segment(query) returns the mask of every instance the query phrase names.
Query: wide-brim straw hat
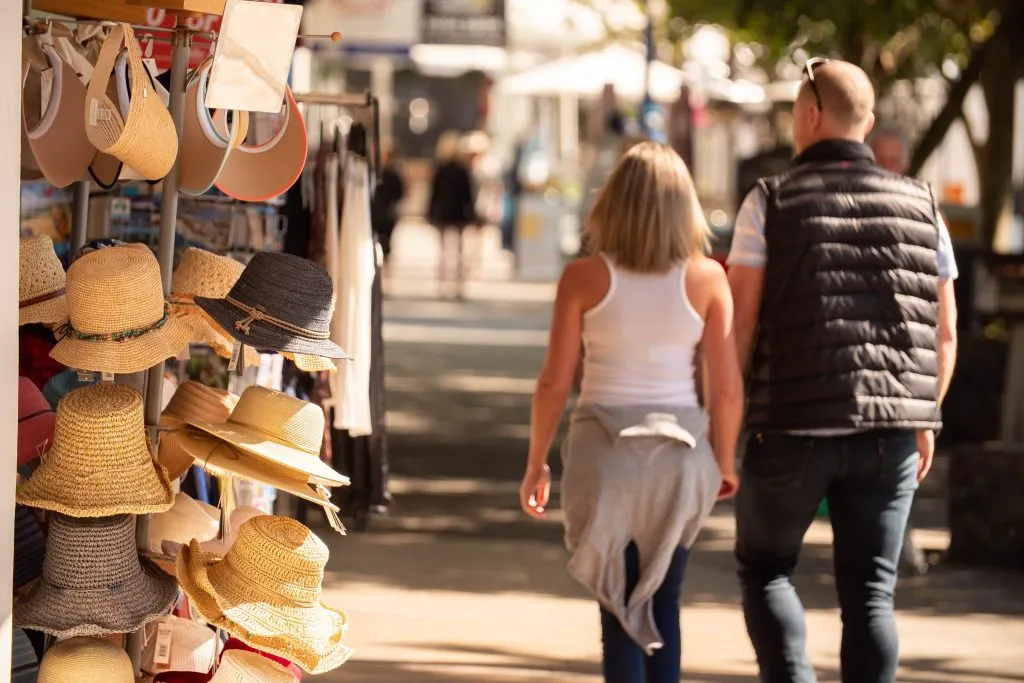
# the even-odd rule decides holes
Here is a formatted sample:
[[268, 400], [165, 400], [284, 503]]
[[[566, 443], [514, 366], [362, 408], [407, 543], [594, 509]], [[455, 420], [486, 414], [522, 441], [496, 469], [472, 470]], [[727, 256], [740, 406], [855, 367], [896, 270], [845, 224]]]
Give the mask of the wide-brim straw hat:
[[45, 234], [21, 239], [19, 247], [20, 276], [19, 283], [19, 325], [32, 324], [36, 323], [53, 326], [63, 322], [67, 317], [67, 304], [65, 295], [66, 283], [66, 275], [62, 264], [55, 251], [51, 238]]
[[219, 424], [199, 419], [188, 419], [188, 424], [242, 451], [290, 470], [306, 474], [313, 480], [328, 486], [348, 485], [349, 479], [326, 464], [320, 458], [324, 432], [325, 416], [321, 407], [281, 392], [254, 385], [244, 391], [227, 421]]
[[19, 467], [40, 457], [51, 445], [56, 417], [42, 393], [30, 379], [19, 376], [18, 399], [18, 419], [17, 436], [18, 440], [17, 463]]
[[[199, 419], [214, 423], [226, 422], [238, 401], [238, 396], [221, 389], [207, 386], [191, 380], [181, 384], [171, 397], [161, 416], [161, 426], [167, 429], [181, 429], [187, 419]], [[158, 460], [168, 471], [169, 477], [173, 480], [183, 475], [193, 463], [193, 458], [179, 449], [168, 449], [161, 446], [158, 455]]]
[[347, 354], [329, 338], [335, 302], [333, 281], [325, 269], [310, 261], [293, 255], [275, 252], [260, 252], [254, 255], [229, 293], [221, 298], [195, 297], [196, 304], [210, 315], [217, 324], [239, 342], [254, 349], [275, 353], [286, 352], [338, 359], [347, 358]]
[[81, 519], [55, 514], [50, 517], [42, 579], [30, 587], [14, 605], [14, 622], [20, 627], [44, 632], [62, 638], [75, 636], [133, 632], [152, 620], [169, 612], [177, 600], [178, 592], [174, 579], [144, 557], [140, 557], [136, 548], [136, 516], [126, 515]]
[[142, 514], [168, 511], [174, 500], [166, 470], [156, 462], [147, 438], [144, 420], [142, 396], [132, 387], [114, 384], [100, 384], [77, 389], [64, 398], [58, 406], [52, 447], [30, 479], [17, 493], [18, 503], [77, 517], [100, 517], [125, 513]]
[[[87, 137], [99, 151], [115, 157], [150, 180], [162, 179], [172, 168], [178, 153], [178, 137], [168, 109], [157, 95], [141, 57], [141, 50], [130, 24], [120, 23], [114, 26], [101, 49], [92, 78], [88, 86], [85, 114]], [[128, 60], [131, 95], [127, 116], [123, 117], [119, 108], [105, 95], [123, 42]]]
[[188, 543], [193, 539], [207, 541], [216, 537], [220, 526], [220, 511], [216, 507], [194, 499], [180, 491], [175, 497], [174, 505], [166, 512], [152, 515], [149, 522], [148, 551], [155, 554], [160, 553], [163, 542], [168, 541], [179, 545]]
[[126, 651], [107, 639], [88, 637], [74, 637], [54, 644], [46, 650], [39, 667], [37, 683], [135, 683], [134, 669]]
[[49, 355], [68, 367], [93, 371], [128, 374], [142, 371], [168, 358], [176, 358], [189, 342], [191, 330], [187, 324], [171, 315], [169, 307], [164, 300], [159, 264], [147, 245], [129, 244], [98, 249], [79, 258], [68, 270], [67, 291], [68, 323], [57, 330], [58, 341]]
[[326, 545], [305, 526], [292, 519], [266, 515], [244, 522], [234, 543], [225, 556], [203, 552], [198, 541], [182, 547], [177, 558], [177, 577], [192, 606], [204, 619], [253, 647], [288, 659], [309, 673], [318, 674], [335, 669], [349, 658], [351, 651], [342, 641], [348, 620], [344, 612], [325, 605], [321, 602], [323, 573], [329, 554]]

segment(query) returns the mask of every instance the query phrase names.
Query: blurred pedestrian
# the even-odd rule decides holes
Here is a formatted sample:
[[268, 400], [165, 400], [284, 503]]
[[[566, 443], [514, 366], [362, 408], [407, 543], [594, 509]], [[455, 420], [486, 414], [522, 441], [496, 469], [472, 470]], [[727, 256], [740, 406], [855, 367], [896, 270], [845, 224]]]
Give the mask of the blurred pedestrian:
[[[528, 462], [520, 490], [521, 507], [533, 517], [543, 517], [549, 501], [551, 480], [547, 459], [572, 386], [581, 343], [586, 345], [581, 392], [563, 448], [562, 505], [571, 574], [592, 592], [600, 604], [604, 678], [607, 683], [679, 683], [681, 662], [680, 603], [684, 571], [692, 544], [716, 500], [736, 493], [735, 456], [743, 404], [743, 387], [732, 334], [732, 303], [724, 268], [707, 256], [710, 234], [689, 173], [681, 158], [667, 146], [646, 142], [627, 151], [599, 196], [586, 225], [594, 253], [568, 264], [558, 285], [547, 357], [534, 394]], [[695, 384], [694, 355], [698, 344], [703, 345], [708, 380], [714, 389], [706, 395], [711, 419], [701, 406]]]
[[392, 237], [398, 218], [398, 207], [405, 194], [405, 187], [398, 164], [398, 154], [396, 149], [392, 147], [383, 149], [382, 160], [383, 164], [381, 182], [376, 188], [371, 201], [371, 221], [375, 233], [380, 243], [386, 264], [390, 256]]
[[444, 296], [449, 271], [447, 241], [447, 236], [451, 233], [455, 234], [457, 243], [454, 282], [455, 297], [460, 300], [463, 296], [463, 285], [464, 273], [463, 262], [464, 242], [463, 238], [465, 230], [477, 222], [475, 207], [476, 198], [471, 173], [461, 146], [461, 135], [455, 131], [447, 131], [440, 136], [436, 147], [435, 164], [427, 215], [427, 220], [438, 229], [440, 252], [438, 270], [439, 293]]
[[[900, 175], [905, 175], [909, 161], [907, 145], [903, 136], [897, 130], [876, 128], [868, 139], [877, 164], [884, 169]], [[929, 565], [924, 553], [915, 546], [913, 539], [913, 524], [908, 520], [906, 531], [904, 535], [903, 547], [900, 559], [900, 570], [913, 575], [922, 575], [927, 572]]]
[[928, 184], [881, 169], [864, 140], [873, 125], [875, 96], [870, 80], [859, 67], [845, 62], [816, 59], [806, 63], [804, 81], [793, 107], [795, 160], [787, 172], [761, 180], [748, 195], [738, 215], [728, 265], [735, 306], [735, 333], [741, 362], [750, 366], [750, 396], [746, 426], [749, 434], [737, 503], [737, 555], [746, 625], [756, 653], [762, 682], [813, 683], [817, 676], [806, 654], [804, 612], [792, 582], [804, 536], [823, 499], [827, 500], [832, 527], [836, 587], [843, 623], [840, 663], [843, 683], [894, 683], [898, 664], [898, 645], [893, 604], [901, 546], [915, 490], [931, 468], [936, 430], [941, 427], [940, 405], [952, 376], [956, 347], [955, 263], [948, 233]]

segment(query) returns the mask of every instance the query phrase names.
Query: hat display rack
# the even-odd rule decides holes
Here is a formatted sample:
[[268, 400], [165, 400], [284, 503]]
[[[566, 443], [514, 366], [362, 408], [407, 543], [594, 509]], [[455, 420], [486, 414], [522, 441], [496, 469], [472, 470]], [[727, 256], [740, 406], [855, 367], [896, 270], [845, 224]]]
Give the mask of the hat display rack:
[[[306, 526], [287, 518], [256, 514], [236, 522], [232, 486], [224, 486], [216, 533], [212, 532], [212, 512], [175, 496], [168, 473], [175, 455], [186, 464], [201, 457], [223, 482], [238, 476], [266, 482], [323, 506], [333, 527], [344, 533], [326, 487], [347, 484], [347, 479], [319, 461], [319, 441], [325, 430], [319, 407], [255, 386], [238, 397], [200, 385], [182, 393], [175, 415], [163, 410], [164, 362], [183, 341], [182, 324], [163, 302], [164, 316], [146, 329], [114, 324], [129, 314], [121, 310], [105, 311], [113, 330], [161, 333], [156, 350], [139, 345], [133, 357], [138, 367], [150, 366], [127, 382], [145, 388], [145, 395], [113, 382], [113, 369], [81, 375], [56, 412], [53, 447], [22, 491], [28, 505], [49, 511], [48, 558], [19, 607], [28, 624], [62, 640], [49, 648], [40, 662], [40, 679], [64, 680], [70, 670], [82, 681], [135, 680], [140, 675], [148, 621], [169, 622], [174, 575], [200, 621], [216, 628], [218, 643], [230, 634], [235, 645], [220, 656], [221, 676], [215, 656], [209, 677], [180, 680], [297, 680], [299, 669], [318, 674], [342, 665], [351, 652], [342, 642], [348, 616], [319, 601], [328, 548]], [[35, 0], [33, 10], [75, 18], [59, 23], [111, 26], [116, 34], [148, 9], [160, 9], [177, 18], [175, 28], [132, 27], [172, 44], [168, 112], [178, 143], [164, 178], [156, 259], [144, 245], [104, 249], [78, 265], [77, 273], [91, 268], [96, 290], [81, 294], [67, 286], [68, 311], [72, 311], [77, 294], [103, 304], [104, 277], [158, 278], [165, 303], [171, 296], [190, 44], [194, 36], [216, 37], [186, 27], [184, 17], [223, 13], [225, 0]], [[345, 355], [318, 332], [288, 323], [245, 297], [264, 293], [242, 276], [223, 298], [194, 298], [213, 320], [229, 317], [228, 333], [235, 337], [233, 366], [244, 356], [249, 334], [279, 353], [289, 335], [299, 341], [289, 353], [339, 359]], [[372, 167], [380, 174], [379, 105], [374, 96], [314, 94], [294, 95], [294, 101], [371, 110], [373, 150]], [[70, 243], [72, 259], [85, 247], [89, 215], [90, 181], [74, 181]], [[90, 337], [68, 323], [58, 345], [70, 368], [90, 344], [132, 344], [120, 332]], [[68, 473], [96, 455], [80, 441], [88, 428], [109, 439], [109, 472], [79, 471], [79, 482], [68, 482]], [[158, 529], [176, 529], [176, 566], [169, 576], [156, 566], [150, 517], [160, 513]], [[301, 266], [264, 251], [252, 259], [268, 261], [266, 272]], [[136, 599], [104, 600], [100, 597], [115, 583]], [[162, 443], [170, 433], [183, 437], [165, 464]], [[127, 633], [124, 651], [95, 635]], [[71, 564], [91, 548], [89, 571], [74, 572]], [[274, 558], [273, 577], [260, 570], [265, 558]], [[338, 33], [300, 37], [341, 40]], [[155, 305], [140, 295], [138, 307]], [[326, 325], [335, 306], [332, 293]], [[107, 475], [93, 487], [93, 475]], [[133, 500], [129, 490], [146, 492]]]

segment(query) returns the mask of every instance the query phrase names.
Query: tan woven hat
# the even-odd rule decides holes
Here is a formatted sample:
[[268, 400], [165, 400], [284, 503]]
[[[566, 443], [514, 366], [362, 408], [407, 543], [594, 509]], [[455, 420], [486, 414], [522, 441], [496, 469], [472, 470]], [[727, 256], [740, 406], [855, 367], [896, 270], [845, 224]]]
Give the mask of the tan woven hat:
[[180, 550], [177, 560], [177, 576], [192, 605], [204, 619], [253, 647], [288, 659], [310, 673], [319, 674], [335, 669], [347, 660], [352, 651], [342, 642], [348, 620], [344, 612], [324, 605], [321, 600], [323, 573], [329, 554], [326, 545], [305, 526], [292, 519], [267, 515], [253, 518], [242, 525], [237, 538], [225, 556], [203, 552], [197, 541]]
[[142, 514], [168, 511], [174, 502], [166, 470], [155, 462], [147, 440], [144, 421], [142, 396], [134, 388], [115, 384], [99, 384], [74, 390], [59, 402], [52, 447], [30, 479], [18, 491], [17, 500], [24, 505], [58, 512], [75, 517], [99, 517], [125, 513]]
[[45, 234], [21, 239], [20, 244], [19, 325], [39, 323], [54, 326], [67, 319], [67, 306], [65, 294], [66, 276], [62, 263], [56, 254], [51, 238]]
[[[237, 403], [239, 397], [222, 389], [207, 386], [195, 381], [190, 380], [177, 387], [161, 416], [161, 426], [170, 429], [177, 429], [183, 427], [187, 419], [200, 419], [215, 423], [226, 422]], [[192, 456], [180, 449], [167, 449], [160, 447], [158, 457], [159, 462], [166, 467], [170, 478], [176, 479], [182, 476], [194, 462]]]
[[[169, 112], [157, 95], [142, 61], [140, 47], [129, 24], [120, 23], [114, 26], [102, 47], [88, 88], [85, 112], [86, 132], [90, 141], [100, 151], [116, 158], [150, 180], [162, 179], [169, 172], [175, 161], [178, 150], [178, 138]], [[123, 42], [126, 49], [130, 72], [131, 97], [127, 117], [122, 118], [119, 108], [105, 94]]]
[[[192, 247], [186, 249], [173, 274], [170, 301], [172, 314], [189, 323], [193, 330], [191, 342], [208, 344], [220, 357], [228, 358], [232, 356], [234, 340], [215, 320], [194, 302], [196, 297], [219, 299], [226, 297], [246, 267], [235, 259]], [[337, 368], [332, 359], [303, 354], [283, 353], [285, 357], [293, 361], [299, 369], [307, 372], [326, 371], [335, 372]], [[244, 362], [246, 366], [259, 365], [259, 352], [247, 345], [244, 351]]]
[[76, 260], [67, 271], [68, 323], [57, 330], [58, 341], [49, 355], [68, 367], [86, 370], [128, 374], [142, 371], [168, 358], [176, 357], [187, 346], [191, 333], [190, 326], [172, 316], [164, 300], [159, 263], [145, 244], [127, 244], [95, 250]]
[[40, 663], [36, 681], [40, 683], [135, 683], [134, 671], [129, 657], [125, 650], [106, 639], [89, 637], [75, 637], [55, 643], [47, 649]]
[[210, 680], [210, 683], [296, 683], [296, 677], [283, 666], [257, 653], [241, 650], [230, 650], [223, 653], [218, 669]]
[[20, 627], [44, 632], [62, 638], [77, 636], [132, 632], [169, 611], [178, 599], [178, 590], [173, 577], [165, 573], [149, 560], [139, 556], [136, 546], [136, 516], [128, 514], [82, 519], [55, 514], [50, 517], [42, 578], [31, 587], [14, 605], [14, 622]]

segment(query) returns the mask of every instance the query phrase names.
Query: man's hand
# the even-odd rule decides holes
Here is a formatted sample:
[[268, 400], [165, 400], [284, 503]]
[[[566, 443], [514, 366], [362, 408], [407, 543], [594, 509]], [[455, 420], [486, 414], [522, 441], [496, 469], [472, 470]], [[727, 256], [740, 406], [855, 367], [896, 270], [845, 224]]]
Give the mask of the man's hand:
[[919, 483], [925, 479], [932, 467], [935, 450], [935, 432], [931, 430], [918, 430], [916, 439], [918, 451], [920, 455], [918, 476], [917, 478]]
[[550, 498], [551, 478], [549, 466], [545, 464], [540, 468], [528, 467], [521, 484], [520, 491], [520, 500], [522, 509], [530, 516], [538, 519], [543, 518], [545, 510]]

